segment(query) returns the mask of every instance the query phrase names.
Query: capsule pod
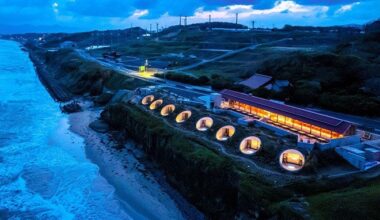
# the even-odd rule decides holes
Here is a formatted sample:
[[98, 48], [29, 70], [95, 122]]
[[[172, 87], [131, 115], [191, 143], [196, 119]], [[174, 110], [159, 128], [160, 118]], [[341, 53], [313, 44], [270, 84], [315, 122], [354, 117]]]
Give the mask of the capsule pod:
[[177, 115], [176, 120], [177, 123], [181, 123], [184, 122], [190, 118], [192, 113], [190, 112], [192, 111], [187, 110], [185, 111], [183, 111]]
[[299, 151], [295, 149], [287, 149], [280, 154], [279, 162], [282, 168], [288, 171], [290, 171], [292, 172], [301, 170], [304, 167], [305, 163], [305, 156]]
[[256, 152], [260, 150], [261, 146], [261, 141], [258, 137], [252, 136], [248, 137], [247, 137], [242, 140], [239, 147], [241, 152], [244, 154], [249, 155], [255, 154]]
[[175, 108], [176, 107], [172, 104], [171, 104], [164, 106], [161, 110], [161, 115], [163, 116], [167, 116], [173, 112], [174, 112]]
[[152, 95], [148, 95], [144, 97], [141, 101], [141, 102], [143, 105], [147, 105], [152, 103], [155, 97]]
[[225, 141], [232, 137], [233, 136], [235, 132], [235, 128], [233, 126], [229, 125], [225, 126], [224, 126], [219, 129], [216, 134], [216, 139], [220, 141]]
[[149, 108], [152, 110], [154, 110], [161, 106], [163, 104], [163, 100], [161, 99], [159, 99], [151, 103]]
[[204, 117], [200, 119], [199, 119], [196, 124], [196, 129], [200, 131], [206, 131], [210, 128], [212, 127], [213, 123], [213, 119], [209, 117]]

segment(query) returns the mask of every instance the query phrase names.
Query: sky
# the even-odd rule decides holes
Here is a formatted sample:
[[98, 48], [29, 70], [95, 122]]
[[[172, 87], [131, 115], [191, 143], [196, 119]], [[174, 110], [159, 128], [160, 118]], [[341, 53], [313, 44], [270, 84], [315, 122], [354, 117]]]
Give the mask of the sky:
[[286, 24], [295, 25], [306, 25], [321, 26], [355, 24], [363, 24], [380, 18], [380, 0], [0, 0], [0, 33], [47, 32], [72, 32], [93, 30], [120, 29], [138, 26], [148, 28], [151, 23], [154, 28], [158, 22], [160, 28], [174, 25], [179, 23], [179, 16], [187, 16], [188, 24], [208, 21], [209, 15], [213, 21], [235, 22], [235, 14], [239, 12], [239, 23], [249, 26], [255, 21], [255, 27], [281, 27]]

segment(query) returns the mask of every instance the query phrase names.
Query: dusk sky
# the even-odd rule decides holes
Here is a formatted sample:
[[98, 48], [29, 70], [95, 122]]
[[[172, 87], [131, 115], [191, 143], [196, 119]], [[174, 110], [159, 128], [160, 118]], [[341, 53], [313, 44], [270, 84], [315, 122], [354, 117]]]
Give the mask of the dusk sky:
[[95, 29], [103, 30], [107, 29], [126, 28], [132, 25], [147, 28], [151, 24], [158, 24], [164, 27], [179, 23], [179, 15], [188, 16], [188, 23], [204, 22], [208, 20], [210, 14], [213, 21], [227, 21], [234, 22], [236, 12], [239, 12], [239, 23], [251, 26], [251, 21], [255, 20], [257, 27], [281, 27], [285, 24], [298, 25], [324, 25], [363, 24], [379, 18], [380, 0], [176, 0], [95, 0], [0, 0], [0, 33], [43, 31], [53, 32], [58, 31], [83, 31]]

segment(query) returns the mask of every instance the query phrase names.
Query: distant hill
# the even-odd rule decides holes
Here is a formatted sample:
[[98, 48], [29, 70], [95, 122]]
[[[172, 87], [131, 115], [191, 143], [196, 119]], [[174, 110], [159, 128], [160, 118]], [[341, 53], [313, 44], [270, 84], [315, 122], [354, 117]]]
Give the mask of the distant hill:
[[78, 46], [83, 47], [95, 44], [118, 44], [126, 41], [127, 40], [135, 39], [147, 33], [147, 31], [139, 27], [130, 28], [121, 30], [92, 31], [88, 32], [84, 32], [69, 34], [50, 34], [45, 37], [45, 42], [44, 46], [49, 47], [54, 47], [59, 46], [62, 42], [69, 41], [75, 42]]
[[326, 33], [330, 32], [347, 33], [360, 33], [362, 29], [362, 26], [358, 25], [354, 25], [336, 26], [321, 27], [319, 26], [296, 26], [286, 25], [279, 31], [302, 31], [315, 32]]
[[367, 33], [374, 32], [380, 32], [380, 20], [377, 20], [377, 21], [370, 23], [366, 25], [365, 26], [365, 30]]

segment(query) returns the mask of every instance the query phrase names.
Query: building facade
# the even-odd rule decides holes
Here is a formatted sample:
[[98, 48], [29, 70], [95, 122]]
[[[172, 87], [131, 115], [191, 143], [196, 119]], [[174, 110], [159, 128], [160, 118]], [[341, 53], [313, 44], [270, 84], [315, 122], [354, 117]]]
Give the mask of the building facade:
[[304, 135], [322, 141], [327, 141], [333, 139], [342, 138], [346, 136], [354, 135], [356, 131], [355, 127], [352, 123], [324, 115], [287, 105], [275, 102], [250, 95], [230, 90], [223, 90], [221, 93], [221, 100], [215, 104], [221, 108], [225, 108], [235, 110], [251, 116], [261, 118], [270, 124], [280, 127], [298, 134]]

